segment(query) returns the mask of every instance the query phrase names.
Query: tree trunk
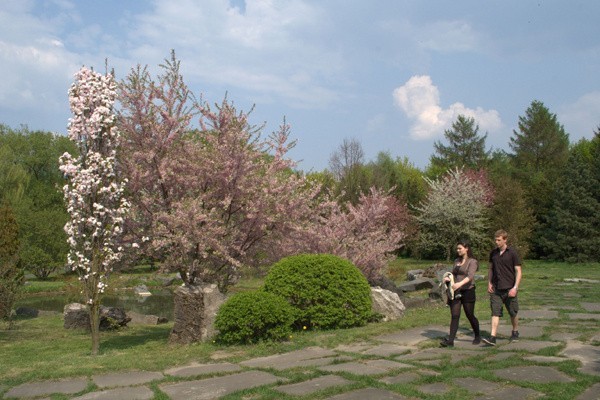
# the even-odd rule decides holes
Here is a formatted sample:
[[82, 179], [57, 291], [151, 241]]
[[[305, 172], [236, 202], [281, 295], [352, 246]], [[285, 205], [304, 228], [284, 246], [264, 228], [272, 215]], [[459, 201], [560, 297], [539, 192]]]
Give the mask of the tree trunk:
[[100, 305], [100, 301], [92, 301], [90, 308], [90, 323], [92, 343], [92, 348], [91, 355], [98, 355], [100, 342], [100, 328], [99, 330], [100, 322], [100, 311], [99, 313]]

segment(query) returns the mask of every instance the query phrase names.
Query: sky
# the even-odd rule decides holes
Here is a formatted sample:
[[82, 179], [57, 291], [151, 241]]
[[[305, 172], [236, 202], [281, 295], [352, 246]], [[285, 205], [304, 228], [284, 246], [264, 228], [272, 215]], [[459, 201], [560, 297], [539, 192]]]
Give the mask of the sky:
[[464, 0], [377, 0], [373, 1], [331, 0], [0, 0], [0, 122], [16, 129], [25, 124], [28, 128], [65, 134], [70, 113], [67, 92], [76, 71], [84, 65], [103, 72], [107, 63], [121, 80], [139, 64], [158, 74], [160, 64], [175, 50], [185, 81], [196, 96], [212, 104], [221, 102], [226, 94], [239, 110], [251, 111], [250, 123], [263, 126], [265, 136], [278, 129], [284, 120], [291, 126], [291, 139], [298, 141], [290, 155], [304, 171], [320, 171], [328, 167], [329, 158], [345, 139], [355, 139], [363, 146], [367, 163], [383, 151], [425, 169], [437, 141], [445, 143], [444, 133], [460, 114], [474, 118], [490, 149], [511, 151], [507, 143], [533, 100], [541, 101], [558, 119], [573, 142], [591, 137], [600, 124], [600, 2], [596, 0]]

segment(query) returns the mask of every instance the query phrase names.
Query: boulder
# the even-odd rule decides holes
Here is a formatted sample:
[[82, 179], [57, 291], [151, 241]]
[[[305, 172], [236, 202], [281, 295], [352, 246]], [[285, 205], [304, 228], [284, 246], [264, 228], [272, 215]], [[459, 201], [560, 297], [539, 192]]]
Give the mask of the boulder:
[[402, 317], [406, 308], [397, 293], [378, 287], [371, 287], [372, 308], [374, 312], [383, 315], [383, 321], [390, 321], [398, 319]]
[[100, 306], [100, 329], [101, 331], [118, 329], [126, 326], [131, 319], [127, 316], [126, 312], [122, 309], [117, 307], [110, 307]]
[[384, 276], [381, 276], [376, 278], [372, 278], [368, 280], [370, 287], [379, 287], [395, 293], [403, 300], [404, 293], [393, 281], [388, 278]]
[[209, 285], [184, 285], [177, 288], [174, 293], [174, 325], [169, 338], [170, 342], [186, 344], [201, 341], [205, 341], [216, 334], [214, 323], [218, 309], [224, 302], [226, 298], [218, 289], [217, 285], [211, 284]]
[[64, 318], [64, 323], [63, 325], [65, 329], [90, 329], [90, 324], [89, 313], [88, 309], [84, 304], [76, 303], [71, 303], [66, 305], [65, 305], [63, 314]]
[[403, 283], [397, 286], [404, 292], [409, 292], [432, 288], [436, 285], [434, 279], [424, 278], [419, 278], [412, 281], [403, 282]]
[[36, 309], [31, 307], [17, 307], [15, 311], [16, 316], [18, 316], [32, 318], [38, 317], [40, 311]]
[[411, 270], [407, 271], [407, 280], [410, 281], [418, 279], [416, 278], [420, 278], [423, 276], [424, 270], [420, 269], [416, 269], [418, 270]]
[[[86, 305], [78, 303], [70, 303], [65, 306], [63, 314], [64, 318], [64, 328], [69, 329], [83, 329], [90, 330], [90, 323], [89, 310]], [[100, 306], [100, 330], [103, 331], [118, 329], [127, 325], [131, 318], [128, 317], [123, 309], [115, 307], [110, 307]]]
[[131, 325], [156, 325], [168, 322], [166, 318], [153, 315], [146, 315], [131, 311], [127, 311], [127, 316], [131, 319], [130, 322]]

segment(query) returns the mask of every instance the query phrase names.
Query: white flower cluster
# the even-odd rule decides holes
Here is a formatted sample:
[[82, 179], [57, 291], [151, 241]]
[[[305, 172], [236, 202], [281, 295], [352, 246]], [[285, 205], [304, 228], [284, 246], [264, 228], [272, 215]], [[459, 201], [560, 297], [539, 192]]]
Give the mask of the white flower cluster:
[[71, 109], [74, 117], [69, 121], [69, 137], [79, 145], [79, 155], [76, 158], [65, 152], [60, 158], [60, 169], [68, 180], [63, 190], [70, 219], [65, 226], [70, 248], [68, 263], [73, 270], [78, 272], [84, 284], [89, 302], [94, 293], [102, 293], [106, 287], [106, 277], [115, 262], [119, 260], [122, 254], [118, 247], [119, 238], [122, 233], [123, 218], [131, 206], [124, 196], [125, 182], [118, 180], [116, 172], [116, 149], [119, 144], [120, 135], [115, 126], [115, 118], [113, 108], [116, 97], [116, 84], [112, 75], [103, 75], [83, 67], [76, 75], [76, 79], [69, 92]]

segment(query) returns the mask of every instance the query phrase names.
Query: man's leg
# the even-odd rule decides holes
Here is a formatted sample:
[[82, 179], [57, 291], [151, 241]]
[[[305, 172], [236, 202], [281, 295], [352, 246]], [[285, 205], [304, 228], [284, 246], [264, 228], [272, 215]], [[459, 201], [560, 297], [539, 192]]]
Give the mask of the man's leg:
[[498, 327], [500, 318], [499, 316], [492, 316], [491, 323], [491, 335], [492, 337], [496, 337]]
[[514, 315], [516, 316], [511, 316], [512, 330], [514, 331], [518, 331], [518, 322], [519, 320], [518, 315]]

